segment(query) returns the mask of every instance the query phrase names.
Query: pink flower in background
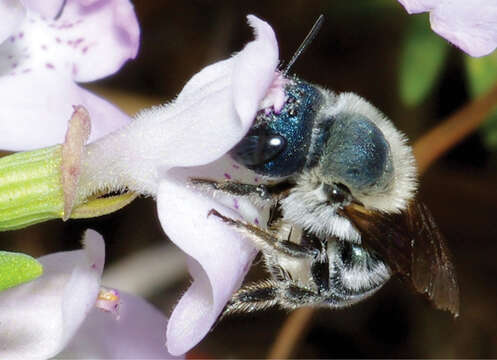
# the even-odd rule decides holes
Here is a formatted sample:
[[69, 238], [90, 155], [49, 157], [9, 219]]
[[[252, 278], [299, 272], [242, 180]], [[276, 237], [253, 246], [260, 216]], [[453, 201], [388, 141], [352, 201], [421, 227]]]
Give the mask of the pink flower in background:
[[[67, 0], [8, 0], [0, 2], [0, 75], [0, 148], [11, 150], [27, 150], [63, 142], [69, 119], [73, 111], [73, 105], [84, 105], [94, 122], [91, 139], [97, 139], [129, 122], [130, 118], [109, 103], [78, 86], [77, 82], [91, 81], [115, 73], [128, 59], [136, 57], [139, 43], [139, 28], [131, 3], [126, 0]], [[94, 231], [87, 231], [83, 250], [55, 253], [38, 259], [45, 269], [43, 275], [33, 281], [0, 292], [0, 358], [45, 359], [58, 355], [67, 358], [172, 358], [164, 345], [167, 320], [163, 314], [145, 301], [130, 294], [120, 294], [118, 317], [111, 313], [106, 313], [96, 307], [105, 255], [105, 247], [102, 237]]]
[[105, 246], [102, 237], [94, 231], [88, 230], [83, 241], [84, 249], [75, 251], [54, 253], [38, 259], [44, 268], [44, 274], [34, 281], [0, 292], [0, 358], [5, 359], [41, 359], [52, 358], [64, 350], [60, 356], [68, 358], [97, 358], [108, 359], [137, 358], [172, 358], [163, 344], [164, 330], [167, 319], [157, 310], [143, 300], [128, 294], [122, 294], [118, 319], [113, 313], [106, 313], [95, 307], [105, 258]]
[[0, 2], [0, 99], [0, 148], [10, 150], [28, 150], [63, 142], [68, 120], [72, 112], [72, 105], [83, 105], [89, 112], [93, 122], [93, 130], [90, 141], [98, 138], [118, 128], [129, 121], [128, 117], [109, 103], [78, 86], [77, 82], [89, 82], [113, 74], [129, 59], [136, 56], [139, 44], [139, 27], [131, 3], [126, 0], [23, 0], [9, 0]]
[[398, 0], [410, 14], [430, 11], [430, 21], [433, 31], [437, 33], [470, 55], [476, 57], [484, 56], [494, 51], [497, 46], [497, 2], [494, 0]]

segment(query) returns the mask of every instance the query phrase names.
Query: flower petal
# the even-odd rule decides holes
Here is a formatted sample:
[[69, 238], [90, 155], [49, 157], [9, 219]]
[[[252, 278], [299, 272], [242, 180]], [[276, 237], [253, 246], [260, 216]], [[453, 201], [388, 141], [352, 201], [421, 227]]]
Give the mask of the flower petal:
[[0, 140], [0, 148], [7, 150], [28, 150], [52, 145], [63, 142], [68, 122], [73, 111], [72, 105], [82, 105], [88, 110], [92, 123], [92, 130], [89, 141], [93, 141], [122, 126], [131, 119], [109, 103], [86, 90], [79, 87], [69, 79], [48, 70], [46, 71], [20, 73], [10, 76], [0, 77], [0, 96], [2, 103], [0, 110], [0, 132], [2, 136]]
[[252, 123], [258, 109], [259, 105], [266, 95], [275, 77], [275, 71], [278, 65], [279, 53], [278, 46], [274, 32], [269, 24], [252, 15], [248, 15], [247, 18], [250, 26], [254, 29], [256, 40], [248, 43], [235, 59], [233, 74], [233, 97], [236, 110], [244, 128], [248, 128]]
[[26, 8], [41, 15], [42, 16], [49, 19], [53, 19], [59, 12], [64, 3], [64, 0], [42, 0], [44, 1], [36, 0], [22, 0]]
[[98, 293], [105, 249], [102, 237], [96, 232], [89, 230], [85, 236], [85, 246], [83, 250], [55, 253], [38, 259], [44, 267], [44, 274], [36, 280], [2, 292], [0, 298], [0, 358], [22, 358], [39, 359], [52, 357], [64, 348], [93, 307]]
[[497, 2], [490, 0], [475, 0], [470, 2], [463, 0], [456, 1], [442, 1], [430, 14], [430, 20], [433, 31], [434, 31], [470, 55], [476, 57], [487, 55], [496, 49], [497, 45]]
[[203, 196], [191, 188], [185, 186], [186, 178], [193, 176], [212, 179], [224, 179], [229, 178], [246, 183], [254, 181], [253, 173], [241, 168], [226, 156], [215, 163], [200, 167], [185, 169], [174, 169], [169, 172], [170, 177], [162, 182], [159, 190], [157, 203], [160, 222], [170, 239], [191, 257], [190, 272], [194, 280], [191, 286], [178, 303], [171, 316], [167, 333], [167, 347], [172, 354], [182, 354], [197, 344], [209, 331], [233, 293], [239, 286], [249, 268], [256, 251], [248, 241], [242, 239], [241, 234], [212, 216], [207, 217], [208, 211], [215, 207], [224, 215], [239, 219], [241, 214], [248, 221], [259, 221], [264, 224], [268, 216], [245, 199], [235, 199], [231, 196], [216, 195], [216, 201], [208, 196]]
[[430, 11], [442, 0], [398, 0], [404, 7], [409, 14], [421, 13], [422, 12]]
[[20, 25], [25, 17], [26, 13], [25, 9], [21, 2], [17, 0], [5, 0], [0, 2], [0, 19], [3, 19], [0, 23], [0, 44], [6, 40]]
[[[232, 58], [208, 66], [192, 77], [178, 96], [174, 103], [150, 109], [141, 113], [132, 125], [141, 128], [142, 140], [134, 139], [133, 143], [149, 147], [138, 153], [154, 154], [164, 168], [179, 166], [196, 166], [208, 163], [218, 159], [234, 146], [246, 133], [254, 120], [259, 103], [268, 91], [272, 83], [277, 64], [278, 49], [272, 30], [268, 24], [251, 16], [251, 24], [256, 30], [256, 39], [248, 44], [243, 50]], [[243, 89], [247, 90], [243, 96], [240, 93], [238, 103], [233, 94]], [[242, 74], [253, 74], [255, 70], [259, 74], [255, 76], [245, 76]], [[243, 102], [242, 98], [254, 97]], [[141, 133], [134, 129], [133, 133]]]
[[167, 352], [164, 342], [167, 320], [163, 314], [144, 300], [133, 295], [120, 292], [121, 302], [119, 309], [119, 318], [95, 308], [90, 313], [68, 346], [59, 354], [58, 358], [85, 359], [93, 358], [98, 359], [168, 359], [175, 358]]
[[497, 3], [492, 0], [477, 0], [473, 1], [461, 0], [399, 0], [409, 13], [416, 13], [430, 11], [430, 21], [433, 31], [446, 39], [470, 55], [475, 57], [484, 56], [495, 50], [497, 46]]
[[13, 71], [23, 71], [27, 69], [31, 71], [50, 70], [72, 78], [76, 81], [83, 82], [95, 80], [114, 73], [122, 66], [125, 61], [136, 56], [139, 44], [139, 27], [131, 4], [126, 0], [105, 0], [86, 6], [77, 0], [67, 0], [60, 17], [54, 20], [44, 18], [34, 12], [29, 12], [14, 34], [10, 36], [9, 40], [1, 44], [0, 69], [0, 75], [6, 75]]
[[222, 156], [242, 138], [246, 131], [240, 125], [232, 103], [231, 87], [232, 59], [210, 65], [193, 77], [191, 81], [201, 86], [187, 84], [174, 103], [149, 109], [139, 114], [137, 118], [131, 125], [136, 128], [140, 127], [141, 133], [134, 128], [129, 133], [141, 135], [140, 143], [133, 142], [147, 148], [137, 152], [151, 154], [158, 159], [163, 167], [184, 166], [194, 166], [211, 162]]
[[62, 43], [67, 44], [65, 54], [73, 63], [72, 72], [76, 81], [82, 82], [91, 81], [114, 73], [129, 59], [135, 58], [138, 51], [140, 34], [138, 22], [131, 2], [127, 0], [108, 0], [93, 2], [74, 0], [68, 0], [61, 17], [54, 23], [54, 35], [58, 36]]
[[[102, 174], [106, 172], [122, 176], [122, 168], [127, 170], [126, 177], [133, 180], [127, 184], [132, 190], [155, 196], [158, 190], [161, 174], [171, 168], [178, 166], [198, 166], [212, 162], [223, 156], [241, 140], [252, 124], [260, 102], [273, 84], [276, 69], [274, 39], [266, 23], [253, 18], [252, 22], [257, 29], [256, 40], [248, 44], [245, 49], [230, 59], [218, 62], [203, 69], [189, 81], [173, 103], [148, 109], [137, 115], [134, 121], [121, 131], [93, 145], [92, 150], [85, 162], [92, 165], [87, 167], [87, 178], [102, 178]], [[239, 102], [239, 109], [235, 108], [233, 91], [242, 91], [243, 86], [254, 99]], [[263, 75], [250, 77], [240, 75], [247, 72], [251, 74], [255, 67]], [[236, 84], [234, 78], [235, 74], [244, 84]], [[97, 156], [99, 165], [91, 156]], [[258, 53], [256, 63], [255, 51], [264, 51]], [[237, 71], [233, 70], [236, 63]], [[251, 48], [251, 43], [257, 43]]]

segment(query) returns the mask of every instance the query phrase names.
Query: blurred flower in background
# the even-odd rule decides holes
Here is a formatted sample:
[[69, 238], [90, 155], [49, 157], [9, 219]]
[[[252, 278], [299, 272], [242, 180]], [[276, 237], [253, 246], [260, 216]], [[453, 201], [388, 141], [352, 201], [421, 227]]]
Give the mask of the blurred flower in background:
[[[8, 0], [0, 4], [0, 82], [0, 148], [10, 150], [27, 150], [62, 142], [73, 105], [82, 104], [88, 109], [94, 122], [91, 139], [96, 139], [118, 128], [129, 121], [129, 117], [108, 102], [79, 87], [76, 83], [90, 81], [115, 73], [128, 59], [136, 57], [139, 43], [139, 28], [132, 4], [126, 0], [94, 1], [22, 1]], [[38, 258], [44, 269], [43, 275], [33, 281], [0, 292], [0, 357], [5, 358], [24, 358], [43, 359], [53, 357], [65, 348], [64, 357], [133, 358], [171, 358], [164, 345], [164, 336], [167, 320], [162, 313], [143, 300], [128, 294], [120, 294], [118, 314], [107, 314], [96, 308], [105, 256], [104, 241], [98, 233], [90, 230], [86, 233], [83, 250], [56, 253]]]
[[129, 121], [129, 117], [105, 100], [78, 86], [77, 82], [88, 82], [113, 74], [128, 60], [136, 56], [139, 44], [139, 26], [131, 3], [125, 0], [86, 1], [80, 0], [33, 0], [27, 1], [9, 0], [0, 2], [0, 16], [3, 20], [0, 25], [0, 134], [0, 148], [6, 150], [28, 150], [47, 146], [62, 142], [73, 105], [82, 104], [89, 112], [94, 124], [90, 142], [118, 128]]
[[429, 12], [431, 26], [434, 31], [470, 55], [476, 57], [484, 56], [489, 54], [494, 51], [497, 46], [497, 2], [492, 0], [398, 0], [406, 9], [410, 14], [425, 12]]
[[54, 253], [38, 259], [44, 268], [44, 274], [34, 281], [0, 292], [0, 357], [5, 358], [18, 358], [41, 359], [52, 358], [64, 350], [60, 355], [64, 358], [100, 358], [104, 359], [139, 358], [172, 358], [164, 346], [165, 325], [167, 320], [162, 313], [140, 298], [127, 294], [118, 295], [120, 304], [117, 312], [104, 312], [96, 307], [96, 300], [99, 294], [101, 277], [104, 265], [105, 253], [105, 245], [102, 237], [96, 231], [88, 230], [85, 235], [82, 250]]

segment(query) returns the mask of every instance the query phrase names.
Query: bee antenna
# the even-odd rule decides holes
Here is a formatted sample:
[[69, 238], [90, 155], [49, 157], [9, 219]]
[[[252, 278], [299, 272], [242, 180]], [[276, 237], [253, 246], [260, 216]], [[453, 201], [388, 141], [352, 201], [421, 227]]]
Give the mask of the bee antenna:
[[286, 76], [288, 72], [295, 62], [300, 55], [305, 51], [307, 47], [313, 40], [319, 31], [324, 21], [324, 16], [322, 13], [315, 22], [311, 29], [297, 50], [294, 54], [289, 62], [283, 71], [283, 75]]

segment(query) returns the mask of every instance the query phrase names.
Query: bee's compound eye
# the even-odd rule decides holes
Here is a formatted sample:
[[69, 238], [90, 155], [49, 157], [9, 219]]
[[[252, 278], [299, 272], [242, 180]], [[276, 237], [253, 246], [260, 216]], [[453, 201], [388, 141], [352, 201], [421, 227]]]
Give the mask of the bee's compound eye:
[[351, 202], [352, 198], [350, 191], [345, 185], [341, 184], [336, 184], [334, 183], [330, 185], [328, 184], [323, 184], [323, 190], [329, 200], [333, 203], [343, 204], [347, 204]]
[[234, 160], [246, 166], [254, 166], [263, 164], [273, 159], [282, 152], [286, 145], [286, 141], [282, 136], [275, 134], [266, 134], [261, 134], [248, 135], [239, 143], [235, 146], [231, 152], [231, 154]]

